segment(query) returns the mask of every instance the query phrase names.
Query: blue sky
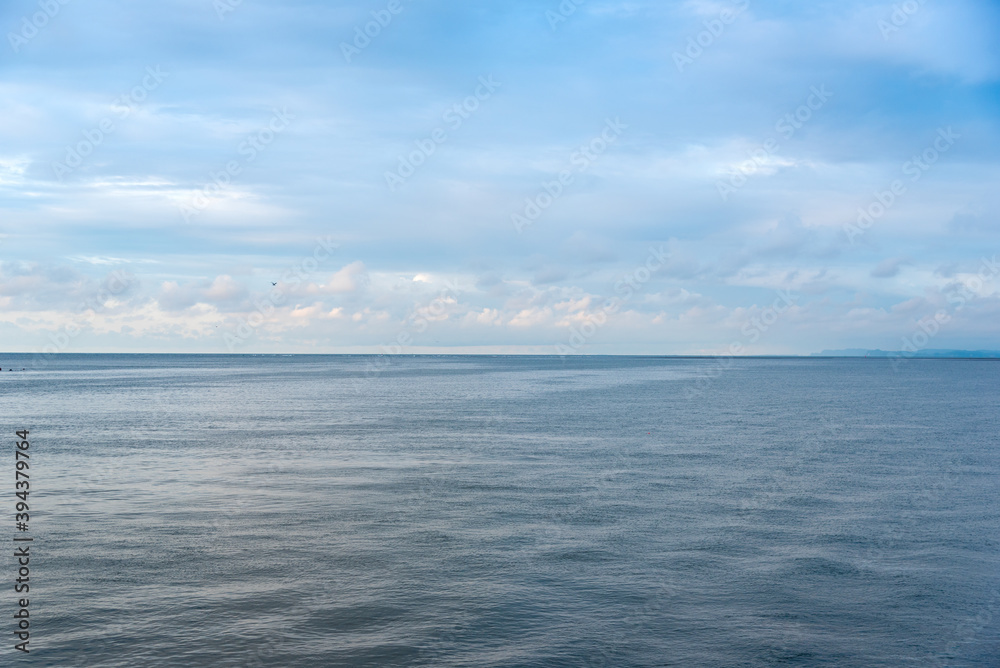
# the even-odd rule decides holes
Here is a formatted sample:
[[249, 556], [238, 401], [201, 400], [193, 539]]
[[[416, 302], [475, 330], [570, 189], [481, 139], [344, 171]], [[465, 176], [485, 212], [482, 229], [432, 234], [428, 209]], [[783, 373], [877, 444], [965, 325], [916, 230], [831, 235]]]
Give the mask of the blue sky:
[[737, 0], [675, 2], [378, 0], [367, 2], [14, 0], [0, 6], [0, 297], [0, 348], [8, 351], [653, 353], [805, 354], [831, 348], [1000, 348], [1000, 270], [996, 266], [1000, 204], [1000, 3], [961, 0], [894, 3]]

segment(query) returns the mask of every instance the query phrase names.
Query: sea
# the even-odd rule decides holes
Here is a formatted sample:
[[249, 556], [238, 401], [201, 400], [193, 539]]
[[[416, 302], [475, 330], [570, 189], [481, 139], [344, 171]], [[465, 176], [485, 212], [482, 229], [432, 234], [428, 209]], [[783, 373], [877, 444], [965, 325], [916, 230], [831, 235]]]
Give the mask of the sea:
[[[1000, 666], [1000, 361], [891, 359], [423, 356], [4, 355], [0, 355], [0, 424], [6, 433], [2, 495], [6, 542], [0, 601], [3, 666], [351, 666], [531, 667]], [[30, 654], [17, 651], [14, 542], [30, 535]], [[30, 431], [30, 528], [14, 529], [15, 431]]]

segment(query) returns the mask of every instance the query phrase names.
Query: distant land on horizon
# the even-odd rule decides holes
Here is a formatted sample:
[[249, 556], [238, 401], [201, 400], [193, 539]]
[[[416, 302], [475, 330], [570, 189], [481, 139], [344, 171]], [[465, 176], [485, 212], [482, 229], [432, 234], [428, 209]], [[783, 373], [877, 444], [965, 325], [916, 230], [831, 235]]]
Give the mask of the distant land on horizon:
[[895, 357], [940, 359], [944, 358], [967, 359], [985, 358], [989, 359], [1000, 358], [1000, 351], [982, 350], [973, 351], [961, 350], [930, 349], [915, 352], [854, 349], [843, 349], [841, 350], [825, 350], [820, 353], [813, 353], [811, 357]]

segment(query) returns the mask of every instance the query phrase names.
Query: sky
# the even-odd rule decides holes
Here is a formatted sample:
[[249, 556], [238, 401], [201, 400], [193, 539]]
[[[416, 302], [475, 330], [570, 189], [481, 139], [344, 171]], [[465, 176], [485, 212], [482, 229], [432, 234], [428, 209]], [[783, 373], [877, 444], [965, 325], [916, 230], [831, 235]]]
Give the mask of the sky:
[[507, 0], [490, 2], [242, 0], [8, 0], [0, 12], [0, 350], [11, 352], [664, 354], [808, 354], [828, 349], [1000, 349], [1000, 3], [973, 0], [884, 2]]

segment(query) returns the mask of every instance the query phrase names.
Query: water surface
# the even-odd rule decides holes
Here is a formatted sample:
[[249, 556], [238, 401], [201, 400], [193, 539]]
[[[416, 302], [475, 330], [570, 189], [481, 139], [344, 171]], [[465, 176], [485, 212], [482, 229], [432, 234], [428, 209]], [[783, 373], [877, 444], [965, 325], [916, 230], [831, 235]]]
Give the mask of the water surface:
[[[0, 375], [5, 430], [32, 430], [32, 651], [26, 666], [1000, 666], [1000, 436], [1000, 362], [913, 360], [894, 368], [890, 360], [744, 359], [724, 365], [713, 359], [613, 358], [54, 355], [45, 368]], [[4, 355], [0, 366], [32, 367], [33, 357]]]

